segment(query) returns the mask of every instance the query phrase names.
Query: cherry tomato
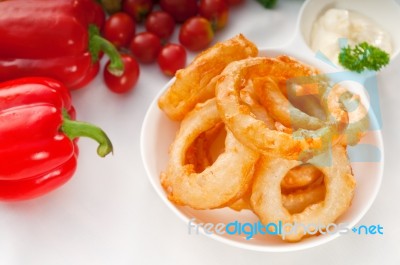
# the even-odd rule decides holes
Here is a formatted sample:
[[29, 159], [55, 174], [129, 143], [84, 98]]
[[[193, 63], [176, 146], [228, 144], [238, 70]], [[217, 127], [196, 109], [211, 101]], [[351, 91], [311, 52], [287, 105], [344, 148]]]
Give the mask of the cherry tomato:
[[164, 41], [169, 39], [171, 36], [173, 32], [175, 27], [175, 23], [174, 19], [169, 13], [162, 11], [155, 11], [157, 12], [152, 12], [147, 18], [145, 24], [146, 30], [155, 34], [161, 39]]
[[160, 3], [161, 9], [165, 11], [173, 16], [176, 22], [181, 23], [185, 21], [187, 19], [193, 16], [197, 15], [198, 9], [197, 0], [160, 0]]
[[128, 14], [135, 19], [136, 22], [140, 22], [143, 21], [152, 10], [153, 6], [153, 1], [151, 0], [123, 0], [122, 6], [122, 10]]
[[126, 47], [128, 46], [130, 41], [135, 34], [136, 26], [135, 21], [127, 14], [122, 12], [118, 12], [110, 16], [106, 22], [103, 29], [103, 36], [117, 47], [117, 48]]
[[132, 40], [130, 45], [130, 49], [132, 53], [140, 62], [144, 63], [148, 63], [155, 62], [159, 53], [162, 48], [161, 41], [159, 37], [153, 33], [149, 32], [143, 32], [136, 35]]
[[124, 93], [129, 91], [133, 89], [137, 82], [139, 77], [140, 73], [139, 65], [133, 56], [126, 54], [121, 54], [121, 58], [124, 64], [124, 73], [120, 76], [116, 76], [110, 73], [107, 68], [111, 61], [108, 61], [104, 69], [104, 80], [107, 86], [112, 92], [119, 93]]
[[200, 0], [199, 9], [199, 14], [210, 21], [214, 29], [217, 30], [221, 29], [226, 25], [228, 18], [228, 5], [227, 0]]
[[176, 71], [185, 67], [186, 63], [186, 58], [187, 56], [186, 51], [184, 47], [178, 44], [174, 44], [170, 43], [170, 44], [165, 45], [162, 49], [158, 57], [158, 64], [163, 73], [169, 76], [171, 76], [175, 75]]
[[214, 33], [210, 22], [206, 19], [202, 17], [192, 17], [186, 21], [182, 26], [179, 33], [179, 39], [180, 43], [190, 50], [195, 51], [201, 50], [207, 47], [211, 42], [214, 36]]

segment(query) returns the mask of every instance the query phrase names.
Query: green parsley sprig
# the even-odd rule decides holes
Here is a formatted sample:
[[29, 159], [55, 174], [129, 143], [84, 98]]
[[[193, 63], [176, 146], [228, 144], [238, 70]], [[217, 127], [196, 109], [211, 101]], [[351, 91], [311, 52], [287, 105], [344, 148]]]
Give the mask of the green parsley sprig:
[[363, 42], [352, 47], [348, 46], [342, 47], [338, 57], [340, 64], [344, 67], [348, 69], [359, 73], [365, 70], [369, 70], [378, 71], [384, 66], [388, 64], [390, 59], [390, 55], [384, 51], [379, 48], [369, 44], [367, 42]]
[[275, 7], [276, 4], [278, 0], [257, 0], [260, 4], [266, 8], [270, 9]]

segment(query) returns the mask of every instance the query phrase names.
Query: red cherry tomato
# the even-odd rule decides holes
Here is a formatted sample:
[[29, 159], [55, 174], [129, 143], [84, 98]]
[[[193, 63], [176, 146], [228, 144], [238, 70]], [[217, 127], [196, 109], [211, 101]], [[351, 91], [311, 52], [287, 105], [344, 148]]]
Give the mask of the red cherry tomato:
[[127, 14], [122, 12], [118, 12], [110, 16], [106, 22], [103, 29], [103, 36], [117, 47], [117, 48], [126, 47], [128, 46], [130, 41], [135, 34], [136, 26], [135, 21]]
[[166, 40], [168, 40], [171, 36], [173, 32], [175, 27], [175, 23], [174, 19], [169, 13], [162, 11], [155, 11], [157, 12], [152, 12], [147, 18], [145, 24], [146, 30], [155, 34], [161, 39], [165, 41]]
[[126, 54], [121, 54], [121, 58], [124, 64], [124, 73], [120, 76], [116, 76], [110, 73], [107, 68], [111, 61], [108, 61], [104, 69], [104, 80], [107, 86], [112, 92], [119, 93], [124, 93], [129, 91], [133, 89], [137, 82], [139, 77], [140, 73], [139, 65], [133, 56]]
[[161, 9], [165, 11], [173, 16], [176, 22], [181, 23], [185, 21], [187, 19], [193, 16], [197, 15], [198, 9], [197, 0], [160, 0], [160, 3]]
[[156, 35], [150, 32], [143, 32], [136, 35], [132, 40], [130, 45], [130, 49], [132, 53], [140, 62], [144, 63], [148, 63], [155, 62], [160, 51], [161, 51], [162, 47], [160, 38]]
[[152, 10], [153, 6], [153, 1], [151, 0], [123, 0], [122, 5], [122, 10], [128, 14], [133, 18], [134, 18], [136, 22], [140, 22], [143, 21]]
[[175, 75], [176, 71], [185, 67], [186, 63], [186, 58], [187, 56], [186, 51], [184, 47], [178, 44], [167, 44], [167, 45], [163, 47], [158, 57], [158, 64], [163, 73], [169, 76], [171, 76]]
[[192, 17], [185, 22], [180, 29], [179, 38], [180, 43], [190, 50], [195, 51], [201, 50], [207, 47], [211, 42], [214, 36], [214, 33], [210, 22], [206, 19], [202, 17]]
[[221, 29], [226, 25], [228, 18], [228, 5], [227, 0], [200, 0], [199, 9], [199, 14], [210, 21], [214, 29], [217, 30]]

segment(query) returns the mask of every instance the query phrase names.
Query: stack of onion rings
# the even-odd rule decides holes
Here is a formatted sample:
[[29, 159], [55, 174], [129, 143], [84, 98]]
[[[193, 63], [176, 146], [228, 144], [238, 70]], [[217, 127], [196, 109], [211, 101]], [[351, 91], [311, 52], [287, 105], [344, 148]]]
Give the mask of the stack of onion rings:
[[[338, 84], [333, 84], [316, 69], [285, 55], [274, 58], [257, 57], [257, 47], [243, 36], [240, 35], [225, 42], [219, 43], [197, 56], [189, 66], [178, 73], [174, 82], [159, 100], [159, 107], [173, 120], [181, 120], [180, 128], [170, 148], [167, 168], [161, 175], [161, 183], [168, 197], [173, 203], [199, 209], [212, 209], [226, 207], [239, 211], [247, 209], [253, 211], [263, 223], [280, 222], [287, 224], [301, 223], [305, 225], [317, 223], [322, 225], [322, 229], [334, 222], [350, 207], [355, 187], [355, 183], [345, 146], [357, 144], [369, 126], [367, 113], [358, 96], [351, 93]], [[309, 236], [303, 228], [291, 233], [286, 232], [282, 239], [294, 242]], [[221, 131], [225, 131], [225, 144], [215, 153], [215, 139], [220, 138]], [[303, 101], [293, 97], [293, 93], [312, 95]], [[357, 107], [354, 111], [351, 107], [355, 102]], [[312, 234], [319, 232], [311, 229]]]

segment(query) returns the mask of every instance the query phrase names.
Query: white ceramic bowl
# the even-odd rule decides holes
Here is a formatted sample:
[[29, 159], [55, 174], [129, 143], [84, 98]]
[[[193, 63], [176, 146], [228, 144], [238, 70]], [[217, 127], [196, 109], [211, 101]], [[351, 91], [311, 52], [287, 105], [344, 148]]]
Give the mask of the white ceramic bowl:
[[[151, 104], [143, 123], [141, 138], [141, 149], [144, 165], [150, 180], [158, 194], [168, 207], [180, 217], [184, 222], [182, 229], [188, 230], [189, 220], [195, 218], [196, 222], [211, 223], [228, 223], [236, 220], [242, 223], [247, 222], [256, 223], [259, 219], [250, 211], [237, 212], [227, 208], [212, 210], [194, 210], [188, 207], [176, 206], [168, 200], [159, 180], [160, 172], [166, 168], [168, 157], [168, 149], [174, 138], [180, 123], [170, 121], [164, 113], [158, 108], [157, 103], [158, 98], [173, 81], [172, 79], [164, 88]], [[377, 194], [381, 183], [383, 168], [383, 146], [380, 129], [368, 132], [361, 142], [359, 146], [369, 145], [374, 149], [367, 152], [362, 148], [352, 148], [349, 155], [352, 161], [364, 160], [364, 162], [351, 162], [357, 182], [356, 193], [351, 206], [348, 210], [337, 222], [348, 223], [349, 229], [360, 221], [371, 205]], [[231, 245], [252, 250], [280, 252], [298, 250], [313, 247], [327, 242], [337, 237], [339, 234], [317, 236], [308, 238], [296, 243], [288, 243], [275, 236], [256, 236], [251, 240], [246, 240], [244, 235], [223, 235], [211, 234], [210, 237]], [[260, 50], [260, 56], [274, 56], [282, 54], [287, 54], [295, 57], [304, 62], [317, 67], [327, 73], [337, 72], [336, 69], [315, 58], [307, 58], [286, 50], [270, 49]], [[378, 127], [378, 123], [371, 110], [370, 117], [372, 123]], [[363, 95], [364, 101], [369, 96]]]

